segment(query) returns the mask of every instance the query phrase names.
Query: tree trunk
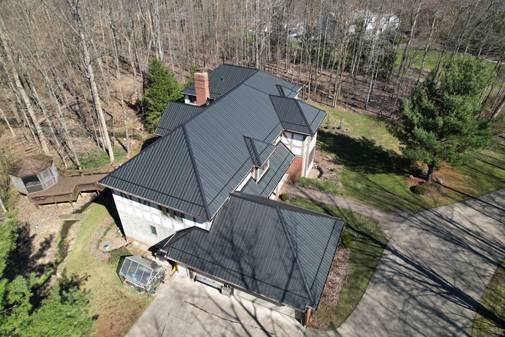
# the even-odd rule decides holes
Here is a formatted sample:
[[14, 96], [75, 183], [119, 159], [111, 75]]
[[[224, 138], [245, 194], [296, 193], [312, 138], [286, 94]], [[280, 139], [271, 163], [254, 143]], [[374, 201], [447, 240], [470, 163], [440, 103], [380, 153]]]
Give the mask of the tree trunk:
[[2, 118], [5, 122], [8, 127], [13, 138], [15, 138], [16, 135], [15, 135], [14, 131], [11, 126], [9, 121], [8, 121], [7, 117], [2, 109], [0, 109], [0, 114]]
[[433, 182], [433, 175], [435, 168], [435, 164], [431, 163], [429, 164], [428, 165], [428, 169], [427, 173], [426, 178], [427, 183], [430, 184]]
[[109, 135], [107, 129], [106, 122], [99, 95], [91, 62], [91, 58], [88, 49], [84, 26], [80, 15], [79, 0], [74, 2], [73, 14], [78, 28], [79, 36], [82, 50], [89, 83], [91, 89], [94, 106], [99, 120], [100, 128], [102, 132], [103, 138], [109, 157], [111, 163], [114, 163], [114, 155]]
[[35, 129], [36, 134], [41, 147], [44, 154], [48, 155], [50, 154], [46, 138], [39, 123], [37, 119], [29, 98], [20, 80], [19, 75], [17, 71], [16, 66], [12, 58], [11, 51], [7, 40], [3, 30], [3, 23], [4, 22], [0, 21], [0, 43], [4, 49], [7, 60], [10, 65], [15, 86], [29, 114]]
[[492, 119], [496, 119], [499, 115], [503, 109], [505, 105], [505, 95], [504, 93], [500, 102], [496, 108], [494, 110], [492, 114]]

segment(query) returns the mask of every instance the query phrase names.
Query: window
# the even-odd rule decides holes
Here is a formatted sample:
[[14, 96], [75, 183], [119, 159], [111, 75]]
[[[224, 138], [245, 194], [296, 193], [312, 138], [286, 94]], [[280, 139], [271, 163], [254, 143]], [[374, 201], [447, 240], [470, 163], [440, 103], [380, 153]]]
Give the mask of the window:
[[254, 168], [254, 178], [256, 182], [259, 182], [260, 180], [264, 175], [268, 169], [269, 167], [269, 160], [267, 160], [262, 166]]
[[150, 224], [150, 229], [152, 234], [156, 236], [157, 236], [157, 230], [155, 226], [151, 225]]
[[185, 102], [186, 104], [190, 104], [195, 105], [196, 103], [196, 96], [188, 95], [186, 95], [185, 98]]

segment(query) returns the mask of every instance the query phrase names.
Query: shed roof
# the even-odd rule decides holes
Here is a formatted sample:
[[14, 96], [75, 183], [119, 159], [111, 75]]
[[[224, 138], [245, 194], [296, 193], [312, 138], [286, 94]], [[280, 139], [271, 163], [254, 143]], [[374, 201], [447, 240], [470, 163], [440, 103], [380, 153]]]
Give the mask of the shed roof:
[[16, 161], [13, 165], [9, 170], [9, 175], [20, 177], [32, 176], [36, 175], [51, 166], [53, 162], [52, 158], [44, 155], [32, 155]]
[[209, 231], [194, 227], [178, 232], [162, 247], [168, 258], [184, 264], [194, 269], [208, 274], [256, 294], [266, 297], [303, 311], [308, 306], [317, 308], [344, 225], [339, 219], [267, 199], [242, 193], [234, 193], [216, 217]]

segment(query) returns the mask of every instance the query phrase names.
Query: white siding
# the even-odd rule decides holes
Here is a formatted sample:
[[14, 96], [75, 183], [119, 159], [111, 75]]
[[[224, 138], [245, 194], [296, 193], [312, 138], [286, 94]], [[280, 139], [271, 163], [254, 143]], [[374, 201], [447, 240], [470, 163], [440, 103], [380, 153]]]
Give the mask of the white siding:
[[281, 138], [281, 140], [291, 151], [291, 152], [297, 156], [302, 156], [303, 154], [303, 149], [304, 143], [306, 136], [300, 134], [289, 132], [284, 132]]
[[[312, 137], [307, 137], [306, 142], [307, 143], [305, 146], [306, 151], [304, 155], [304, 171], [302, 174], [303, 176], [307, 176], [312, 168], [314, 163], [315, 151], [316, 142], [317, 138], [317, 131], [316, 134]], [[314, 151], [313, 155], [311, 157], [311, 151]]]
[[281, 138], [281, 140], [291, 151], [294, 155], [303, 158], [302, 172], [302, 176], [306, 176], [310, 171], [313, 165], [313, 161], [314, 157], [310, 158], [309, 159], [311, 151], [315, 148], [317, 136], [317, 132], [313, 137], [294, 133], [290, 132], [284, 132]]
[[[147, 201], [115, 191], [113, 191], [113, 198], [120, 217], [121, 222], [125, 235], [129, 238], [140, 242], [146, 245], [151, 246], [180, 230], [194, 226], [208, 230], [210, 227], [210, 222], [196, 222], [190, 217], [182, 217], [173, 215], [165, 209]], [[151, 226], [155, 228], [156, 234], [153, 233]]]

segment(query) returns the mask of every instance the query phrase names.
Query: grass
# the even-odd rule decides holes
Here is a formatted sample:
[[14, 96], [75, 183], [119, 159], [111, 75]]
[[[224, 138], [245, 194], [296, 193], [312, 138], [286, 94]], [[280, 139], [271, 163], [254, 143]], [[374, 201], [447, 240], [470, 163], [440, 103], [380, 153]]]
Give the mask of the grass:
[[312, 188], [317, 189], [324, 192], [334, 194], [339, 194], [340, 192], [339, 186], [334, 182], [330, 180], [322, 180], [313, 178], [301, 177], [298, 182], [300, 186], [308, 188]]
[[289, 203], [304, 208], [342, 218], [346, 224], [342, 235], [341, 246], [350, 250], [350, 257], [348, 267], [348, 273], [341, 290], [339, 301], [337, 305], [328, 306], [324, 301], [321, 302], [316, 313], [316, 320], [334, 329], [341, 325], [344, 320], [349, 316], [358, 304], [366, 290], [384, 250], [387, 244], [387, 240], [375, 221], [359, 214], [350, 211], [327, 205], [320, 204], [311, 200], [303, 198], [294, 198], [288, 200]]
[[481, 304], [496, 316], [494, 320], [500, 320], [501, 324], [493, 321], [479, 314], [475, 315], [472, 331], [472, 337], [491, 337], [495, 336], [497, 337], [505, 335], [505, 261], [503, 261], [501, 266], [497, 268], [481, 299]]
[[[80, 162], [83, 169], [96, 169], [101, 168], [109, 164], [109, 158], [106, 152], [102, 150], [97, 148], [86, 153], [79, 155]], [[126, 157], [126, 151], [119, 147], [114, 147], [115, 162], [122, 162]]]
[[[424, 70], [428, 71], [432, 71], [437, 67], [439, 60], [442, 55], [442, 51], [434, 50], [428, 50], [423, 66]], [[410, 49], [409, 52], [408, 62], [410, 63], [410, 67], [416, 69], [421, 69], [422, 61], [424, 53], [424, 49]], [[399, 49], [396, 56], [394, 67], [397, 71], [400, 65], [403, 53], [403, 49]], [[484, 60], [486, 67], [490, 70], [494, 71], [497, 64], [488, 60]], [[444, 61], [448, 60], [452, 57], [453, 53], [448, 50], [443, 57]], [[505, 77], [505, 73], [503, 71], [499, 74], [499, 78], [503, 79]], [[467, 54], [459, 53], [459, 55], [464, 55], [467, 57], [475, 58], [477, 57]]]
[[77, 237], [63, 263], [65, 270], [68, 274], [77, 274], [85, 279], [84, 288], [91, 294], [90, 311], [96, 318], [94, 336], [123, 336], [150, 302], [150, 297], [136, 293], [133, 289], [123, 286], [116, 272], [117, 263], [110, 263], [107, 254], [98, 251], [99, 236], [107, 226], [114, 226], [113, 221], [105, 206], [97, 203], [93, 203], [84, 210]]
[[318, 141], [318, 150], [328, 154], [342, 167], [338, 183], [313, 179], [301, 182], [307, 187], [315, 188], [328, 193], [348, 196], [386, 211], [406, 211], [414, 213], [428, 208], [432, 208], [462, 200], [470, 196], [480, 196], [501, 188], [505, 188], [505, 145], [497, 142], [490, 148], [475, 155], [465, 163], [455, 167], [443, 166], [437, 173], [446, 187], [434, 190], [426, 195], [416, 195], [410, 191], [408, 181], [409, 175], [422, 176], [418, 168], [412, 166], [410, 161], [402, 157], [399, 141], [390, 133], [386, 122], [373, 117], [345, 110], [319, 106], [327, 111], [328, 115], [319, 132]]

